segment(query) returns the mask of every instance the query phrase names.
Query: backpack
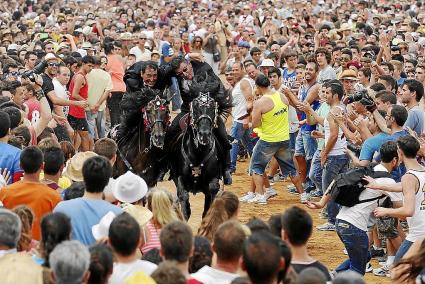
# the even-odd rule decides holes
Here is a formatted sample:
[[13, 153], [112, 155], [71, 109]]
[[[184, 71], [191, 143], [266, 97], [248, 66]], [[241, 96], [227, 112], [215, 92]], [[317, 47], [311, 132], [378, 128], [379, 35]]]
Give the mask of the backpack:
[[344, 206], [351, 207], [357, 204], [368, 202], [380, 199], [386, 196], [384, 193], [380, 196], [363, 200], [360, 200], [359, 197], [361, 193], [366, 187], [367, 182], [362, 178], [365, 176], [369, 176], [373, 178], [384, 178], [382, 177], [392, 178], [391, 173], [384, 171], [374, 171], [375, 164], [364, 167], [357, 167], [349, 169], [347, 172], [339, 174], [337, 176], [334, 180], [329, 187], [330, 189], [331, 199], [338, 204]]

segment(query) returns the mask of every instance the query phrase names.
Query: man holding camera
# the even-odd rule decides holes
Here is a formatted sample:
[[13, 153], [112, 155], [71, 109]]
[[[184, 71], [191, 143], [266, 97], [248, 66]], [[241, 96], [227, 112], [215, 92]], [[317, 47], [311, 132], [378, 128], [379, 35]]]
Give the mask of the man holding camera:
[[[67, 106], [88, 107], [87, 101], [72, 101], [60, 98], [56, 94], [54, 90], [53, 79], [57, 74], [60, 64], [61, 66], [60, 59], [56, 57], [53, 53], [48, 53], [45, 57], [45, 61], [36, 66], [32, 71], [37, 74], [41, 73], [42, 81], [43, 79], [42, 89], [49, 103], [52, 110], [54, 105]], [[45, 73], [43, 73], [43, 68]]]

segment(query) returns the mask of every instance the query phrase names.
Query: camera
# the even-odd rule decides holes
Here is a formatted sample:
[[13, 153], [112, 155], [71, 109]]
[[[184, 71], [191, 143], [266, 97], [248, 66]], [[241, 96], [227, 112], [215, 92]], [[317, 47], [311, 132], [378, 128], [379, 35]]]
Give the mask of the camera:
[[361, 146], [356, 145], [352, 143], [348, 142], [347, 145], [347, 149], [351, 151], [355, 154], [356, 157], [359, 157], [360, 155], [361, 150]]
[[365, 106], [370, 106], [374, 105], [374, 101], [373, 100], [368, 94], [366, 89], [360, 89], [362, 90], [358, 90], [352, 95], [347, 98], [348, 103], [359, 102]]
[[25, 79], [29, 79], [31, 82], [35, 83], [35, 78], [34, 74], [38, 74], [36, 75], [43, 73], [45, 68], [47, 67], [47, 62], [43, 60], [39, 64], [35, 66], [33, 70], [28, 70], [24, 72], [21, 76], [21, 77]]

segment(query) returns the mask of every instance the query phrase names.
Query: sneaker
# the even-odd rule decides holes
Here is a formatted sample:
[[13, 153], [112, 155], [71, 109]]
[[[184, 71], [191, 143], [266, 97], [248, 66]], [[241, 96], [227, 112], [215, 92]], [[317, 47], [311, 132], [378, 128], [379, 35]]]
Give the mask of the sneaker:
[[286, 188], [288, 188], [288, 192], [291, 194], [293, 194], [298, 195], [299, 193], [296, 189], [296, 187], [292, 185], [291, 185]]
[[321, 219], [326, 220], [328, 219], [328, 215], [326, 209], [327, 208], [325, 208], [321, 210], [319, 217]]
[[315, 190], [311, 192], [310, 191], [310, 196], [316, 198], [320, 198], [324, 195], [323, 194], [320, 190], [315, 189], [317, 190]]
[[[377, 256], [377, 261], [379, 262], [381, 266], [385, 265], [387, 260], [387, 256], [385, 255], [386, 256], [378, 257]], [[382, 263], [384, 264], [381, 264]]]
[[336, 229], [335, 225], [328, 222], [326, 223], [325, 223], [316, 227], [318, 229], [316, 230], [323, 231], [335, 231]]
[[380, 261], [377, 263], [381, 266], [387, 265], [385, 264], [388, 262], [385, 261]]
[[383, 265], [382, 267], [375, 269], [373, 269], [373, 274], [376, 276], [382, 277], [386, 277], [390, 270], [388, 266], [387, 265]]
[[383, 248], [381, 248], [375, 249], [373, 246], [370, 250], [371, 258], [374, 258], [381, 257], [385, 256], [385, 252]]
[[252, 199], [255, 198], [256, 194], [252, 192], [249, 192], [240, 198], [239, 199], [240, 202], [247, 202]]
[[366, 266], [365, 272], [368, 273], [372, 272], [373, 270], [373, 268], [371, 264], [370, 263], [369, 261]]
[[304, 192], [304, 194], [303, 192], [300, 196], [300, 200], [302, 204], [305, 204], [311, 200], [311, 197], [309, 193]]
[[262, 195], [260, 195], [258, 194], [255, 201], [253, 202], [260, 205], [266, 205], [267, 203], [267, 199], [266, 194]]
[[266, 190], [265, 194], [264, 194], [267, 200], [270, 198], [277, 196], [277, 193], [275, 189], [271, 188], [270, 188]]
[[256, 203], [257, 201], [262, 195], [258, 194], [255, 194], [255, 198], [254, 196], [253, 198], [248, 200], [247, 202], [250, 203]]

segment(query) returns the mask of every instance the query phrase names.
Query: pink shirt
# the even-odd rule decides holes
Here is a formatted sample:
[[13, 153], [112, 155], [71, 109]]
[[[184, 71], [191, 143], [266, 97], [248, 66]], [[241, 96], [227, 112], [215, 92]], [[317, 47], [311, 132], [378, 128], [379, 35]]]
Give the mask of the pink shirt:
[[112, 80], [113, 88], [110, 92], [125, 92], [126, 90], [126, 86], [123, 80], [125, 70], [125, 66], [120, 56], [118, 55], [108, 55], [108, 59], [107, 70], [110, 74]]
[[157, 229], [152, 223], [152, 220], [146, 224], [146, 226], [149, 232], [150, 238], [148, 241], [146, 232], [143, 232], [144, 234], [145, 243], [141, 248], [142, 253], [144, 254], [151, 250], [155, 248], [160, 249], [161, 246], [160, 243], [159, 237], [161, 229]]
[[24, 103], [28, 108], [28, 112], [27, 119], [32, 123], [30, 124], [34, 124], [39, 120], [40, 116], [40, 105], [39, 101], [34, 98], [31, 98]]

